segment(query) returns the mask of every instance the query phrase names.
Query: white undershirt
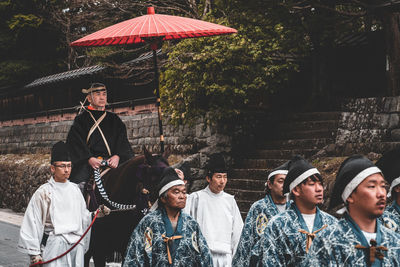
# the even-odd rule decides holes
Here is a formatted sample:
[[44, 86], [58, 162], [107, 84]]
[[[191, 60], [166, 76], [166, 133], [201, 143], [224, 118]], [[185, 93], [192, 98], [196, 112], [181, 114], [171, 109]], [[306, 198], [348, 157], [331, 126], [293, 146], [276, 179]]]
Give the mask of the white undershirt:
[[315, 218], [316, 214], [316, 213], [312, 214], [302, 214], [304, 220], [307, 226], [310, 233], [312, 232]]
[[280, 213], [286, 210], [286, 203], [284, 204], [275, 204], [277, 208]]
[[372, 239], [376, 240], [376, 233], [371, 233], [363, 231], [362, 232], [368, 243], [369, 245], [371, 240]]

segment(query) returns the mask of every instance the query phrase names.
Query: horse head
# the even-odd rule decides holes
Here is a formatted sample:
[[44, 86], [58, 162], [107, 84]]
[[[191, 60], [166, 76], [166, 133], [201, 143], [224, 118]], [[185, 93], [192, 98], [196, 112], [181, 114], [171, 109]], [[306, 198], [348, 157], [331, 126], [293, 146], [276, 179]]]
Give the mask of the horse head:
[[150, 201], [153, 202], [158, 198], [158, 194], [157, 190], [161, 177], [162, 173], [165, 168], [169, 166], [168, 160], [166, 160], [168, 151], [162, 154], [164, 155], [154, 155], [149, 152], [144, 146], [143, 148], [145, 159], [145, 164], [148, 166], [144, 176], [142, 179], [143, 187], [149, 191], [150, 197]]

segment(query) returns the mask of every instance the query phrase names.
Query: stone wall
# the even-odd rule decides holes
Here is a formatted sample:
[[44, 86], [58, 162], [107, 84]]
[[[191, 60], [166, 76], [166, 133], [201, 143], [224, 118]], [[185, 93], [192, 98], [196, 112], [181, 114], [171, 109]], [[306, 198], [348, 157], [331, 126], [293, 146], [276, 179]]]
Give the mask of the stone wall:
[[371, 98], [349, 99], [344, 102], [341, 109], [342, 113], [337, 132], [335, 143], [325, 148], [330, 156], [349, 155], [356, 153], [368, 154], [372, 152], [381, 154], [388, 150], [400, 145], [400, 97], [382, 97], [378, 98]]
[[[40, 184], [44, 183], [49, 177], [48, 170], [51, 146], [59, 140], [65, 140], [72, 123], [71, 119], [61, 121], [51, 121], [34, 124], [7, 126], [0, 127], [0, 207], [5, 207], [20, 211], [25, 207], [32, 194]], [[193, 126], [172, 126], [166, 119], [163, 123], [164, 127], [165, 147], [168, 152], [168, 160], [171, 164], [183, 169], [186, 175], [191, 179], [190, 186], [191, 191], [203, 188], [205, 183], [204, 174], [204, 168], [210, 155], [221, 152], [229, 155], [231, 148], [231, 138], [215, 127], [204, 127], [202, 121]], [[128, 115], [120, 115], [127, 128], [127, 136], [135, 154], [141, 154], [144, 145], [150, 152], [159, 153], [159, 133], [157, 113], [149, 112], [140, 114]]]

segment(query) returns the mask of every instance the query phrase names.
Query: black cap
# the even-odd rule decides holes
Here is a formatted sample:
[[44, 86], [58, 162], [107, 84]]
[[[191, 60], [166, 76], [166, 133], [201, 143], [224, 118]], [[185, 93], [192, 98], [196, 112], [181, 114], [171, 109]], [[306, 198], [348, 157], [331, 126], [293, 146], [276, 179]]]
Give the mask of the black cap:
[[345, 202], [346, 200], [354, 190], [364, 179], [373, 174], [382, 172], [370, 160], [365, 157], [361, 155], [353, 155], [345, 160], [341, 165], [337, 174], [334, 186], [333, 187], [329, 208], [332, 209]]
[[226, 173], [228, 172], [226, 164], [222, 154], [218, 153], [219, 154], [215, 154], [211, 155], [207, 166], [207, 169], [209, 173], [209, 175], [211, 175], [215, 173]]
[[376, 165], [382, 172], [386, 181], [390, 184], [390, 188], [388, 192], [388, 197], [392, 196], [391, 195], [391, 192], [393, 188], [400, 184], [400, 149], [396, 148], [385, 153], [376, 163]]
[[70, 156], [68, 146], [62, 141], [60, 141], [53, 145], [51, 153], [51, 164], [58, 161], [71, 161], [71, 157]]
[[268, 175], [267, 180], [271, 179], [274, 176], [278, 174], [285, 174], [285, 176], [288, 172], [289, 166], [290, 161], [288, 161], [278, 167], [270, 171]]
[[322, 182], [322, 178], [318, 170], [314, 167], [307, 161], [299, 155], [295, 155], [291, 160], [289, 164], [288, 172], [285, 179], [283, 189], [283, 193], [285, 194], [290, 193], [292, 189], [301, 183], [309, 177], [313, 175], [316, 175]]
[[160, 183], [158, 188], [159, 194], [159, 196], [163, 194], [165, 192], [172, 187], [176, 185], [184, 185], [184, 184], [183, 180], [179, 178], [174, 168], [170, 167], [168, 167], [164, 169], [162, 174]]

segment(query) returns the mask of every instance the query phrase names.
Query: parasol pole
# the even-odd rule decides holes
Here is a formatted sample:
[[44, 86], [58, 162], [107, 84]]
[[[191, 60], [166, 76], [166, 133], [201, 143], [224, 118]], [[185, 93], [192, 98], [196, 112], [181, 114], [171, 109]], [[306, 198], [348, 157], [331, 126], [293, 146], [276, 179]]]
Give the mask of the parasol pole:
[[154, 71], [154, 75], [155, 75], [154, 79], [156, 90], [156, 103], [158, 114], [158, 122], [159, 128], [160, 142], [161, 154], [164, 153], [164, 137], [163, 132], [162, 117], [162, 113], [160, 100], [159, 81], [159, 77], [157, 60], [157, 56], [156, 52], [157, 48], [157, 41], [159, 40], [153, 40], [153, 41], [150, 45], [153, 52]]

